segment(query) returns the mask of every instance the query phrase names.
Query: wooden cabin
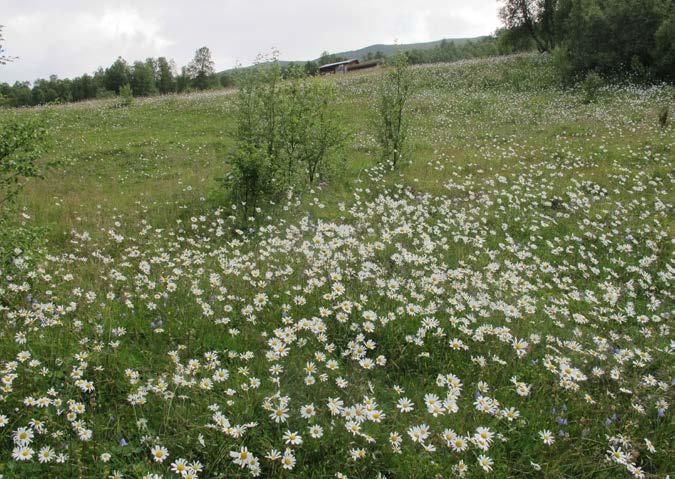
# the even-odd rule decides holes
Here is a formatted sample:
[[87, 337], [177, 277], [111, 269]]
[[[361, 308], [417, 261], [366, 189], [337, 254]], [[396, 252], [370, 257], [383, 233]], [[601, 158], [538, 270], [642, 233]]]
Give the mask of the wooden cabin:
[[359, 61], [355, 59], [351, 59], [338, 62], [323, 65], [319, 67], [319, 73], [322, 75], [342, 73], [347, 73], [350, 65], [358, 65]]
[[362, 63], [355, 59], [351, 59], [319, 66], [319, 73], [322, 75], [343, 73], [377, 67], [378, 63], [374, 61]]

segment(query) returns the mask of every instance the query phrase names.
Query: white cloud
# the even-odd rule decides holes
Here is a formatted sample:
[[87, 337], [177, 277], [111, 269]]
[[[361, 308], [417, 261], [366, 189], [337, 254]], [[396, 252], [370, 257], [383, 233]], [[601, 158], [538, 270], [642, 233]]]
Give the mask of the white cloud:
[[137, 11], [131, 10], [116, 10], [106, 9], [103, 15], [97, 23], [97, 25], [103, 35], [113, 40], [120, 39], [125, 42], [133, 43], [137, 44], [139, 42], [152, 48], [159, 50], [166, 48], [173, 43], [161, 34], [159, 26], [151, 21], [142, 18]]

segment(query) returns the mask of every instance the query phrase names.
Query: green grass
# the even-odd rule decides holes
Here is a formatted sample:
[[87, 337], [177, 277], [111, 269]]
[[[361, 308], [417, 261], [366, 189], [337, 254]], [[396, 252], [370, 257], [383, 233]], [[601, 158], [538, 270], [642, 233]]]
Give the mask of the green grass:
[[[199, 478], [250, 477], [249, 471], [232, 463], [229, 453], [245, 445], [261, 463], [261, 477], [291, 477], [422, 478], [450, 477], [461, 459], [470, 467], [466, 477], [486, 476], [476, 461], [481, 453], [493, 459], [492, 477], [610, 478], [631, 476], [626, 465], [605, 460], [610, 445], [619, 446], [651, 478], [672, 474], [672, 415], [663, 402], [672, 400], [672, 281], [673, 127], [658, 128], [658, 110], [674, 103], [673, 88], [608, 87], [596, 103], [585, 105], [582, 91], [559, 89], [546, 57], [520, 56], [414, 68], [418, 89], [411, 105], [413, 161], [393, 172], [380, 166], [372, 128], [376, 72], [333, 79], [340, 96], [336, 114], [353, 134], [344, 154], [345, 164], [323, 186], [298, 192], [294, 198], [268, 209], [250, 228], [235, 223], [217, 179], [225, 173], [224, 157], [233, 144], [233, 95], [229, 92], [146, 99], [121, 108], [114, 100], [64, 106], [0, 111], [0, 115], [43, 115], [54, 140], [49, 159], [62, 165], [27, 186], [19, 199], [17, 220], [44, 229], [45, 250], [22, 252], [0, 280], [0, 377], [12, 384], [0, 393], [0, 413], [9, 423], [0, 429], [0, 476], [22, 477], [142, 477], [150, 473], [178, 478], [168, 465], [179, 457], [204, 464]], [[346, 431], [347, 417], [330, 414], [325, 401], [339, 397], [347, 408], [363, 402], [373, 398], [386, 418], [362, 423], [363, 436]], [[31, 426], [35, 454], [45, 445], [68, 456], [63, 464], [13, 461], [14, 430]], [[446, 398], [447, 388], [436, 384], [437, 375], [455, 374], [462, 382], [456, 413], [431, 414], [423, 403], [426, 393]], [[498, 434], [485, 453], [474, 444], [461, 454], [450, 450], [440, 436], [445, 428], [470, 436], [483, 426]], [[304, 444], [291, 447], [297, 463], [291, 471], [264, 457], [273, 447], [284, 453], [284, 431], [300, 431]], [[484, 394], [521, 413], [515, 421], [477, 410], [472, 403], [482, 386]], [[288, 423], [276, 424], [264, 407], [278, 394], [291, 398]], [[233, 426], [256, 423], [239, 436], [211, 426], [216, 405]], [[91, 441], [80, 441], [74, 417], [67, 417], [68, 400], [84, 404], [80, 427], [94, 432]], [[387, 361], [368, 370], [350, 355], [368, 339], [375, 344], [364, 356]], [[431, 428], [430, 453], [408, 436], [408, 428], [425, 423]], [[587, 376], [564, 388], [556, 370], [564, 362]], [[229, 370], [229, 378], [205, 391], [198, 384], [220, 367]], [[289, 354], [274, 359], [268, 340], [283, 337]], [[163, 463], [152, 462], [150, 447], [164, 445], [171, 456]], [[416, 409], [404, 415], [395, 408], [400, 396], [410, 398]], [[529, 397], [517, 395], [511, 377], [531, 385]], [[26, 397], [59, 400], [45, 408], [26, 405]], [[529, 342], [522, 359], [513, 349], [513, 337]], [[313, 402], [317, 415], [303, 420], [298, 409]], [[94, 382], [94, 392], [80, 391], [78, 377]], [[557, 440], [547, 447], [538, 435], [549, 429]], [[394, 431], [402, 437], [400, 454], [388, 442]], [[310, 438], [309, 426], [323, 426], [323, 438]], [[365, 310], [391, 320], [367, 323]], [[311, 360], [317, 370], [308, 386], [305, 369]], [[350, 459], [350, 449], [366, 450], [364, 459]], [[268, 302], [256, 309], [255, 296], [266, 293]], [[204, 359], [208, 352], [218, 352], [218, 366]], [[452, 338], [460, 339], [467, 349], [451, 349]], [[129, 401], [140, 389], [146, 402]], [[17, 355], [28, 350], [36, 364]], [[325, 360], [335, 360], [338, 370], [328, 369]], [[274, 364], [284, 369], [276, 376], [269, 371]], [[44, 434], [33, 422], [44, 421]], [[649, 353], [641, 363], [635, 354]]]

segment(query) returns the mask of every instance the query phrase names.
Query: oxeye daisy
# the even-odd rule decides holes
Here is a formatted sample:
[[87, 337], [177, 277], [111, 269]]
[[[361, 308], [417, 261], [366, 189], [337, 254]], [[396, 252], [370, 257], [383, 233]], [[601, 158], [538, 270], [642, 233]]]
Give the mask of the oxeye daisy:
[[165, 446], [156, 445], [151, 448], [151, 454], [155, 462], [161, 463], [168, 458], [169, 454], [168, 450]]
[[555, 441], [555, 438], [551, 431], [547, 430], [544, 430], [539, 432], [539, 436], [544, 444], [548, 445], [548, 446], [552, 445]]

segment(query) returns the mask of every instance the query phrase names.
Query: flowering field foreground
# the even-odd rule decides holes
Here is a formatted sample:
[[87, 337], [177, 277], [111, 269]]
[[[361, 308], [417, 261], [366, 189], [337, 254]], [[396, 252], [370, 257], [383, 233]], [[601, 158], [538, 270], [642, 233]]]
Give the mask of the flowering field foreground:
[[[510, 90], [479, 75], [493, 69], [508, 77], [510, 67], [483, 61], [416, 70], [423, 88], [415, 100], [417, 155], [405, 170], [392, 172], [370, 164], [346, 183], [292, 198], [257, 229], [232, 231], [231, 207], [209, 208], [208, 202], [177, 197], [180, 213], [159, 228], [163, 206], [137, 194], [135, 204], [120, 198], [90, 214], [91, 229], [73, 227], [64, 240], [47, 243], [45, 255], [20, 250], [0, 282], [0, 474], [5, 478], [59, 477], [144, 478], [303, 477], [377, 478], [520, 477], [665, 477], [673, 472], [672, 425], [673, 192], [672, 127], [660, 130], [651, 112], [673, 96], [669, 88], [608, 90], [602, 105], [581, 105], [574, 93], [519, 84]], [[227, 113], [227, 98], [203, 96], [195, 99], [155, 100], [135, 107], [140, 112], [161, 108], [176, 116], [192, 102]], [[67, 108], [53, 115], [81, 115], [91, 121], [124, 122], [116, 116], [142, 113], [104, 112], [97, 105]], [[355, 97], [367, 102], [370, 77], [341, 80], [347, 114]], [[51, 187], [37, 185], [27, 193], [50, 203], [69, 202], [67, 194], [54, 201]], [[115, 174], [90, 181], [113, 182], [124, 192], [129, 165], [121, 164]], [[355, 137], [354, 156], [362, 155], [371, 140], [365, 131]], [[65, 177], [86, 174], [75, 164]], [[25, 217], [32, 216], [31, 199], [26, 199]], [[181, 184], [182, 194], [203, 195]], [[153, 157], [161, 169], [165, 153]], [[106, 136], [110, 125], [94, 133]]]

